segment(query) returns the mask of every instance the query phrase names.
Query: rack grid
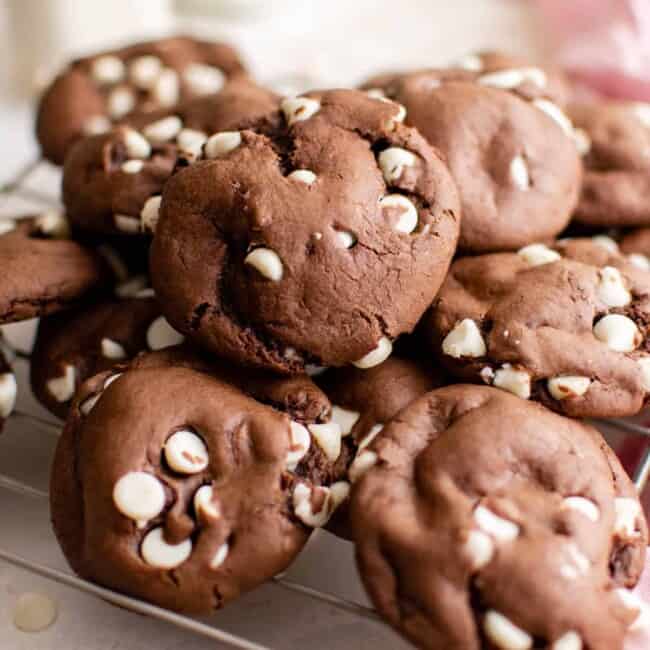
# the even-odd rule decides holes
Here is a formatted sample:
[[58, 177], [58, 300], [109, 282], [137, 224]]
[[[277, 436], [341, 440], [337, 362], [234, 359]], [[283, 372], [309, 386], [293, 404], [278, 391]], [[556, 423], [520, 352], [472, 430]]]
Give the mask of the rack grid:
[[[19, 508], [31, 517], [38, 517], [43, 530], [46, 544], [56, 544], [49, 528], [47, 481], [50, 459], [62, 424], [40, 409], [29, 395], [25, 396], [27, 383], [25, 379], [30, 351], [17, 348], [14, 366], [19, 379], [19, 405], [6, 424], [6, 430], [0, 437], [0, 495], [14, 495], [10, 506]], [[8, 545], [0, 534], [0, 560], [19, 568], [101, 599], [130, 611], [162, 621], [220, 643], [222, 647], [240, 648], [246, 650], [271, 650], [271, 646], [249, 638], [236, 630], [230, 631], [221, 625], [221, 611], [208, 619], [200, 619], [175, 613], [83, 580], [69, 571], [63, 562], [41, 561], [18, 552], [20, 531], [15, 531]], [[367, 646], [376, 649], [406, 647], [387, 627], [377, 625], [379, 618], [375, 611], [365, 603], [360, 602], [364, 597], [357, 578], [350, 597], [316, 588], [292, 577], [293, 570], [289, 569], [286, 573], [276, 576], [262, 590], [270, 587], [313, 602], [322, 612], [324, 607], [334, 616], [344, 616], [355, 625], [368, 624], [377, 629], [363, 629]], [[32, 210], [60, 208], [55, 191], [47, 191], [44, 187], [56, 188], [56, 171], [46, 162], [36, 159], [22, 168], [0, 188], [0, 214], [7, 217], [12, 201], [18, 205], [16, 214], [27, 213], [26, 206]], [[633, 475], [636, 488], [641, 494], [650, 477], [650, 428], [637, 419], [615, 419], [592, 422], [607, 436], [636, 436], [644, 448]], [[349, 543], [333, 540], [329, 534], [318, 531], [298, 561], [304, 565], [310, 562], [328, 562], [345, 554], [344, 572], [354, 573]], [[31, 437], [31, 449], [39, 449], [38, 457], [15, 462]], [[25, 472], [26, 465], [38, 464], [38, 472]], [[287, 611], [279, 611], [289, 619], [295, 615], [295, 610]], [[225, 611], [238, 607], [233, 602]], [[329, 538], [325, 544], [321, 544], [323, 536]], [[24, 478], [25, 474], [31, 475], [29, 481]]]

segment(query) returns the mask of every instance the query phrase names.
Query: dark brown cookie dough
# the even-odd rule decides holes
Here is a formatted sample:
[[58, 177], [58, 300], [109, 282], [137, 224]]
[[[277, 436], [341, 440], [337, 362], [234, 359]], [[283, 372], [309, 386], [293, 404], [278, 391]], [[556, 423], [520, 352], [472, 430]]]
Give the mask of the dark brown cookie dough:
[[474, 253], [516, 249], [532, 242], [553, 238], [567, 225], [578, 199], [581, 176], [581, 164], [571, 123], [558, 106], [546, 98], [539, 97], [529, 100], [503, 84], [488, 83], [480, 76], [465, 70], [448, 69], [424, 71], [369, 80], [364, 86], [372, 96], [380, 98], [382, 93], [404, 106], [406, 123], [416, 127], [446, 158], [459, 189], [463, 215], [459, 248]]
[[113, 279], [108, 266], [101, 256], [91, 249], [68, 239], [69, 233], [67, 221], [61, 214], [53, 211], [33, 217], [14, 220], [6, 219], [0, 220], [0, 266], [2, 270], [0, 281], [0, 324], [23, 320], [56, 312], [73, 305], [106, 287]]
[[82, 386], [73, 405], [55, 457], [50, 491], [53, 524], [64, 553], [74, 570], [87, 579], [172, 609], [188, 612], [210, 612], [284, 570], [301, 550], [313, 528], [324, 524], [350, 488], [340, 477], [345, 459], [332, 463], [308, 432], [309, 418], [322, 419], [329, 410], [329, 401], [306, 376], [286, 379], [266, 373], [244, 373], [239, 369], [206, 364], [200, 357], [181, 347], [139, 357], [129, 366], [95, 376]]
[[377, 365], [390, 354], [394, 337], [413, 328], [444, 277], [456, 244], [460, 215], [456, 189], [443, 161], [415, 130], [400, 125], [401, 111], [394, 103], [377, 102], [358, 90], [318, 91], [282, 101], [282, 107], [249, 129], [215, 134], [205, 144], [204, 155], [211, 160], [199, 161], [175, 174], [166, 185], [150, 259], [152, 281], [168, 319], [177, 329], [215, 353], [244, 364], [270, 368], [287, 373], [301, 372], [307, 362], [331, 367], [354, 363], [362, 367]]
[[530, 245], [517, 252], [462, 258], [454, 263], [434, 305], [422, 323], [421, 332], [438, 358], [459, 378], [491, 384], [509, 391], [525, 399], [538, 399], [553, 409], [578, 417], [610, 417], [636, 414], [642, 407], [650, 390], [650, 274], [632, 264], [612, 247], [612, 239], [597, 238], [559, 241], [553, 249], [541, 244]]
[[650, 104], [608, 101], [588, 104], [577, 104], [570, 106], [569, 112], [574, 123], [585, 134], [584, 161], [585, 171], [581, 197], [574, 215], [574, 220], [582, 224], [601, 227], [650, 226], [650, 206], [647, 199], [650, 192]]
[[551, 648], [555, 650], [622, 650], [625, 630], [639, 612], [627, 608], [618, 588], [635, 585], [643, 567], [648, 529], [633, 485], [597, 430], [490, 387], [461, 385], [434, 390], [402, 411], [363, 452], [364, 475], [352, 488], [351, 507], [359, 568], [366, 587], [380, 615], [420, 648], [456, 650]]
[[142, 351], [157, 350], [179, 343], [183, 338], [164, 319], [152, 290], [147, 287], [147, 278], [141, 277], [129, 280], [117, 287], [115, 296], [105, 296], [71, 310], [42, 318], [39, 324], [30, 362], [30, 379], [33, 392], [39, 401], [58, 417], [65, 418], [77, 388], [88, 379], [132, 358]]
[[242, 77], [225, 83], [220, 92], [186, 102], [173, 111], [162, 114], [142, 116], [128, 126], [118, 127], [107, 133], [82, 139], [73, 146], [66, 158], [63, 177], [63, 200], [68, 217], [74, 227], [83, 232], [135, 235], [151, 231], [157, 217], [157, 212], [163, 187], [177, 165], [194, 159], [209, 136], [216, 132], [229, 129], [265, 114], [277, 106], [277, 96]]
[[128, 121], [143, 114], [171, 108], [186, 100], [218, 92], [227, 79], [243, 74], [243, 66], [236, 52], [228, 45], [180, 36], [132, 45], [118, 50], [104, 52], [74, 61], [55, 80], [47, 89], [40, 101], [36, 124], [36, 133], [43, 155], [56, 164], [62, 164], [65, 156], [71, 145], [81, 136], [107, 131], [113, 123]]

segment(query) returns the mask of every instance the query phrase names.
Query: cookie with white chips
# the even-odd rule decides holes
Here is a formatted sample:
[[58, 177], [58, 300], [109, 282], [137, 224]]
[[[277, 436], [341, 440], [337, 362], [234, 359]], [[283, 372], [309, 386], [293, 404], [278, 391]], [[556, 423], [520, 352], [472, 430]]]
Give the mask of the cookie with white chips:
[[81, 139], [71, 148], [64, 165], [62, 187], [63, 201], [72, 224], [78, 231], [129, 236], [151, 234], [155, 229], [163, 187], [177, 165], [185, 165], [197, 158], [210, 134], [231, 129], [237, 125], [265, 114], [277, 105], [276, 95], [245, 78], [239, 77], [225, 83], [219, 92], [185, 102], [172, 110], [132, 119], [128, 126], [117, 127], [106, 133]]
[[117, 287], [114, 296], [104, 296], [68, 311], [42, 318], [39, 323], [30, 362], [30, 382], [34, 394], [43, 405], [60, 418], [65, 418], [72, 400], [79, 386], [89, 378], [131, 359], [141, 352], [161, 349], [180, 343], [183, 337], [171, 327], [163, 316], [146, 276], [132, 277]]
[[573, 217], [575, 222], [601, 228], [638, 227], [650, 225], [650, 210], [647, 199], [650, 188], [650, 104], [634, 102], [612, 101], [586, 103], [569, 106], [569, 113], [574, 123], [584, 135], [583, 159], [585, 170], [581, 196]]
[[2, 271], [0, 279], [0, 323], [14, 322], [54, 313], [73, 306], [102, 291], [113, 283], [115, 278], [111, 268], [96, 250], [69, 239], [70, 234], [68, 222], [63, 214], [53, 210], [34, 216], [0, 220], [0, 267]]
[[419, 648], [457, 650], [548, 648], [554, 650], [621, 650], [626, 629], [640, 614], [626, 587], [636, 584], [643, 567], [648, 529], [633, 485], [597, 430], [491, 387], [460, 385], [434, 390], [405, 409], [368, 445], [366, 471], [351, 490], [351, 513], [359, 570], [370, 596], [382, 617]]
[[175, 174], [166, 184], [150, 259], [151, 280], [170, 323], [190, 339], [221, 356], [246, 365], [264, 367], [286, 373], [301, 373], [306, 365], [373, 367], [390, 356], [393, 340], [401, 333], [411, 331], [441, 284], [456, 246], [460, 217], [456, 188], [444, 162], [414, 129], [401, 125], [401, 108], [390, 102], [379, 102], [356, 90], [327, 90], [283, 100], [276, 110], [244, 130], [213, 134], [205, 144], [202, 159]]
[[450, 68], [376, 77], [362, 85], [367, 92], [379, 101], [393, 100], [403, 107], [406, 124], [416, 127], [428, 141], [444, 155], [458, 187], [462, 206], [462, 219], [459, 250], [470, 253], [514, 250], [527, 244], [555, 237], [566, 227], [578, 200], [582, 171], [575, 133], [571, 123], [560, 107], [544, 95], [534, 96], [518, 91], [523, 82], [530, 84], [544, 74], [540, 69], [532, 68], [517, 71], [510, 80], [495, 79], [494, 74], [503, 76], [513, 71], [486, 73]]
[[528, 245], [515, 253], [494, 254], [457, 259], [434, 304], [422, 323], [421, 333], [435, 355], [456, 377], [499, 387], [524, 399], [538, 399], [553, 409], [575, 417], [611, 417], [637, 414], [650, 395], [650, 273], [635, 266], [617, 251], [615, 243], [609, 238], [595, 237], [560, 241], [552, 247], [541, 244]]
[[45, 91], [39, 102], [36, 124], [36, 133], [43, 156], [56, 164], [62, 164], [72, 144], [81, 137], [108, 131], [112, 124], [128, 122], [140, 115], [173, 108], [182, 101], [219, 92], [228, 79], [244, 74], [243, 64], [234, 49], [222, 43], [203, 41], [183, 35], [131, 45], [118, 50], [106, 51], [74, 61], [64, 69]]
[[174, 610], [197, 613], [209, 613], [286, 569], [307, 541], [312, 529], [325, 524], [350, 486], [338, 480], [339, 471], [314, 441], [307, 426], [329, 412], [329, 401], [307, 377], [283, 379], [268, 373], [243, 373], [238, 369], [206, 364], [186, 347], [141, 356], [129, 365], [94, 377], [83, 384], [72, 407], [54, 461], [50, 493], [53, 525], [62, 549], [73, 569], [86, 579]]

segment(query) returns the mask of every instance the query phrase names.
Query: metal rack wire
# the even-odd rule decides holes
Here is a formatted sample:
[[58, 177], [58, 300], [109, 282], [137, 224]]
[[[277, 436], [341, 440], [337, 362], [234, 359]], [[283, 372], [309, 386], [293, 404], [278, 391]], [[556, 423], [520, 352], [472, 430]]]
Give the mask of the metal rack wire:
[[[0, 560], [40, 576], [102, 599], [122, 608], [172, 624], [180, 628], [218, 642], [225, 646], [250, 650], [270, 650], [269, 647], [237, 634], [231, 633], [212, 624], [163, 609], [145, 602], [96, 585], [80, 578], [69, 572], [34, 560], [0, 547]], [[279, 588], [316, 601], [357, 618], [374, 622], [380, 619], [373, 609], [361, 603], [299, 583], [282, 574], [275, 577], [271, 582]], [[5, 207], [7, 201], [13, 197], [27, 200], [44, 208], [58, 207], [59, 203], [55, 196], [30, 185], [29, 181], [48, 163], [37, 160], [26, 165], [7, 183], [0, 187], [0, 207]], [[594, 423], [601, 428], [648, 438], [648, 442], [634, 473], [634, 482], [640, 493], [650, 478], [650, 428], [633, 421], [617, 419]], [[0, 491], [8, 491], [43, 504], [47, 502], [48, 494], [46, 490], [0, 471]], [[51, 418], [39, 416], [26, 410], [16, 409], [10, 419], [37, 427], [51, 436], [57, 436], [62, 426]], [[30, 353], [18, 350], [17, 359], [28, 360]]]

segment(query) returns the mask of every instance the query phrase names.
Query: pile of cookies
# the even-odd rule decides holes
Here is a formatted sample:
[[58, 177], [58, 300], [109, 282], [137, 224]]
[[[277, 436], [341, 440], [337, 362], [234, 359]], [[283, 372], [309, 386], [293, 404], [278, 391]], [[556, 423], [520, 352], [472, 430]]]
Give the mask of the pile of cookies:
[[[650, 107], [636, 104], [571, 105], [571, 87], [559, 71], [495, 53], [471, 55], [447, 68], [377, 76], [357, 89], [329, 89], [283, 98], [253, 82], [230, 46], [178, 37], [91, 56], [72, 63], [45, 92], [38, 111], [37, 133], [44, 157], [63, 166], [62, 198], [66, 211], [1, 223], [0, 254], [5, 264], [0, 296], [2, 323], [41, 316], [31, 364], [31, 385], [40, 402], [66, 422], [52, 468], [50, 513], [57, 536], [71, 567], [85, 579], [178, 611], [205, 614], [288, 568], [315, 529], [324, 527], [354, 542], [362, 581], [381, 616], [421, 649], [603, 650], [621, 649], [628, 629], [647, 624], [648, 610], [631, 592], [643, 569], [649, 532], [634, 486], [599, 433], [578, 418], [635, 415], [650, 396], [650, 228]], [[2, 360], [0, 415], [7, 417], [16, 394], [15, 380]]]

